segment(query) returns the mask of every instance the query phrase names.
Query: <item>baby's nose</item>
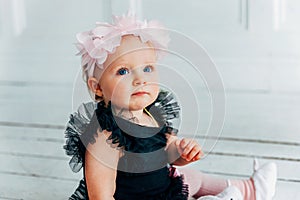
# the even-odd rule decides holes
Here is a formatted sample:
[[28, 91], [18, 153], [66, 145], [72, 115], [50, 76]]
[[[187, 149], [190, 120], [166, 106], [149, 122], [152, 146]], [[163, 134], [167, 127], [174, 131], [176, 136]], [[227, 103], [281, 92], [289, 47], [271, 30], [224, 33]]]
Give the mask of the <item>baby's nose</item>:
[[136, 77], [133, 82], [133, 85], [141, 85], [146, 83], [146, 81], [141, 77]]
[[145, 84], [146, 82], [145, 77], [142, 71], [140, 70], [135, 70], [134, 73], [133, 85], [138, 85]]

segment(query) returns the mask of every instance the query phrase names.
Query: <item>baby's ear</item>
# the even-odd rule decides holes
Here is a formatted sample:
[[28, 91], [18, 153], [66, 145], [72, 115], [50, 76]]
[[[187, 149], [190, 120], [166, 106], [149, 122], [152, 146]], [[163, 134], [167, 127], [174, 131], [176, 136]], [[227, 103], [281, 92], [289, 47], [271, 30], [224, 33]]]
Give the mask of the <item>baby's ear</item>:
[[88, 78], [87, 83], [89, 88], [92, 92], [98, 96], [102, 96], [102, 90], [97, 79], [93, 77], [89, 77], [91, 78]]

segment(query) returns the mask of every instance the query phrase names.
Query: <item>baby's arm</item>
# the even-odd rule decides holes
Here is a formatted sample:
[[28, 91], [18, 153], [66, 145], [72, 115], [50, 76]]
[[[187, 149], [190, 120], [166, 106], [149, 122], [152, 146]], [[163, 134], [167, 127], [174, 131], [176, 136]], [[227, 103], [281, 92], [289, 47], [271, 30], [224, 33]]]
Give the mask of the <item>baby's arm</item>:
[[182, 166], [198, 160], [200, 159], [203, 154], [203, 153], [200, 146], [194, 139], [186, 138], [180, 139], [176, 136], [168, 134], [167, 133], [167, 138], [168, 140], [166, 149], [168, 153], [170, 162], [175, 165]]
[[88, 193], [89, 199], [98, 200], [114, 200], [113, 196], [115, 192], [115, 188], [116, 172], [118, 162], [120, 155], [120, 151], [115, 148], [112, 148], [106, 141], [110, 132], [105, 131], [101, 132], [98, 132], [98, 137], [95, 138], [97, 142], [88, 145], [87, 150], [85, 154], [85, 174]]

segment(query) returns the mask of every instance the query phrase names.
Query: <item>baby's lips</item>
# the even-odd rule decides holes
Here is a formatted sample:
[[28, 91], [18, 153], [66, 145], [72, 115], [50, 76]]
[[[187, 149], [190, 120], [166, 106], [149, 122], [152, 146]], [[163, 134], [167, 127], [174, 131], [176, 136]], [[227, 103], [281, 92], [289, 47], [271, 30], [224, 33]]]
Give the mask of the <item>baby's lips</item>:
[[143, 91], [139, 91], [132, 94], [133, 95], [137, 95], [150, 94], [147, 92]]

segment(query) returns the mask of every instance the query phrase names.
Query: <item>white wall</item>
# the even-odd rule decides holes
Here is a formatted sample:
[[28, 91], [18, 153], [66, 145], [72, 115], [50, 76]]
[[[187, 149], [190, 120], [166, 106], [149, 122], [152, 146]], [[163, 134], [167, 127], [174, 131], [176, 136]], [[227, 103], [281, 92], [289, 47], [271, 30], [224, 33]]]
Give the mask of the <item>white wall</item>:
[[[145, 18], [161, 20], [167, 27], [189, 36], [204, 47], [215, 62], [222, 76], [226, 89], [296, 92], [300, 92], [300, 1], [296, 0], [194, 0], [187, 1], [171, 0], [142, 0], [142, 7], [143, 14]], [[40, 48], [53, 54], [58, 53], [69, 58], [69, 63], [64, 60], [58, 64], [70, 67], [78, 66], [78, 59], [73, 57], [76, 51], [72, 44], [75, 40], [75, 34], [80, 31], [87, 30], [94, 26], [95, 21], [102, 21], [107, 13], [103, 12], [103, 3], [110, 0], [96, 0], [82, 1], [78, 0], [50, 1], [23, 0], [24, 10], [19, 7], [13, 11], [13, 5], [16, 1], [0, 0], [1, 4], [0, 27], [0, 38], [1, 46], [5, 45], [5, 52], [12, 52], [21, 51], [23, 55], [33, 53], [24, 49], [28, 43], [28, 37], [33, 39], [31, 46]], [[112, 0], [112, 9], [114, 14], [125, 13], [129, 5], [128, 1]], [[18, 16], [23, 31], [16, 36], [12, 33], [16, 34], [13, 13], [17, 11], [22, 11]], [[53, 47], [42, 46], [48, 44], [47, 40], [54, 40], [58, 42], [53, 42]], [[10, 73], [1, 71], [4, 79], [9, 79]], [[57, 45], [57, 52], [49, 51]], [[11, 6], [6, 9], [3, 5], [8, 4], [9, 1]], [[1, 62], [6, 65], [7, 56]], [[62, 35], [58, 41], [56, 35]], [[26, 17], [22, 18], [22, 12]], [[75, 71], [70, 76], [74, 76]]]
[[163, 1], [153, 0], [151, 1], [144, 1], [144, 15], [149, 18], [155, 18], [162, 19], [167, 26], [171, 28], [179, 31], [193, 38], [198, 42], [203, 45], [216, 63], [223, 77], [226, 89], [251, 90], [300, 92], [300, 2], [297, 0], [232, 0], [188, 1]]

